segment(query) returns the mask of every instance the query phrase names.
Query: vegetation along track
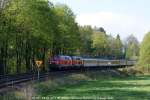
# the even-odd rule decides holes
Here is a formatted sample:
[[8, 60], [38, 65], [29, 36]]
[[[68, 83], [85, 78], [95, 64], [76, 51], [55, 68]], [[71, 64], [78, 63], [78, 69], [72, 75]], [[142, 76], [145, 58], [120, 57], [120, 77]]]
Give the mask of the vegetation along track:
[[[9, 75], [0, 76], [0, 89], [3, 88], [5, 88], [9, 86], [13, 86], [17, 84], [29, 81], [33, 81], [36, 80], [34, 81], [38, 80], [38, 74], [36, 73], [22, 73], [24, 74]], [[90, 70], [105, 70], [114, 69], [118, 67], [113, 68], [115, 67], [111, 68], [112, 67], [106, 68], [100, 68], [96, 67], [94, 68], [83, 68], [79, 70], [75, 69], [61, 70], [46, 72], [41, 72], [40, 75], [40, 80], [44, 80], [46, 77], [50, 77], [52, 78], [56, 76], [61, 76], [61, 74], [65, 74], [75, 72]]]
[[[0, 80], [0, 88], [4, 88], [8, 86], [13, 86], [17, 84], [29, 81], [33, 80], [37, 80], [38, 78], [37, 74], [33, 73], [25, 73], [23, 74], [14, 75], [10, 76], [12, 75], [7, 75], [3, 77], [1, 75]], [[47, 74], [49, 73], [41, 73], [40, 76], [40, 80], [41, 80], [49, 75]]]

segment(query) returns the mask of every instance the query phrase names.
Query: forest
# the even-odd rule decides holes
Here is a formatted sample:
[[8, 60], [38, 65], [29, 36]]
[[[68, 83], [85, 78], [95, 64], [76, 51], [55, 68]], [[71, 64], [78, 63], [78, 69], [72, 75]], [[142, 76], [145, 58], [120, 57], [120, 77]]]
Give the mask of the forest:
[[108, 59], [122, 59], [135, 60], [139, 60], [139, 64], [149, 66], [150, 58], [150, 46], [149, 42], [150, 38], [150, 32], [146, 35], [142, 43], [139, 42], [136, 37], [132, 34], [125, 39], [124, 41], [120, 39], [119, 33], [115, 38], [111, 35], [102, 27], [94, 27], [94, 28], [89, 25], [84, 26], [80, 26], [76, 21], [76, 17], [73, 11], [67, 5], [63, 4], [58, 4], [54, 5], [53, 3], [46, 0], [1, 0], [0, 3], [0, 74], [9, 74], [29, 72], [36, 71], [36, 67], [35, 62], [37, 60], [43, 60], [42, 69], [43, 71], [46, 70], [47, 62], [48, 57], [54, 55], [73, 55], [85, 57], [94, 57]]

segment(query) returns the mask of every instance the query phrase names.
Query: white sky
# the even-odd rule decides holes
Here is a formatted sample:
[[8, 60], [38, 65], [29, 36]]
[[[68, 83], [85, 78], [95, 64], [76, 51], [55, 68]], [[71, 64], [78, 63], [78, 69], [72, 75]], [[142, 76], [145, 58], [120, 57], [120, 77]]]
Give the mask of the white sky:
[[120, 35], [122, 39], [124, 39], [131, 34], [135, 35], [138, 39], [141, 42], [145, 34], [149, 31], [150, 31], [150, 22], [149, 17], [150, 19], [150, 12], [149, 14], [150, 8], [149, 3], [150, 5], [150, 0], [49, 0], [52, 1], [54, 3], [60, 3], [67, 4], [73, 11], [76, 15], [76, 21], [81, 25], [88, 25], [100, 27], [104, 27], [104, 28], [108, 34], [113, 34], [111, 35], [115, 36], [118, 34]]

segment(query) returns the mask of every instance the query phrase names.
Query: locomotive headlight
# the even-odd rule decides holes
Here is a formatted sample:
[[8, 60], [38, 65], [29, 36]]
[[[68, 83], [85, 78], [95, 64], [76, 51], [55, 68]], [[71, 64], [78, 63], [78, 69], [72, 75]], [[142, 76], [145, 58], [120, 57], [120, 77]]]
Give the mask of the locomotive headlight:
[[111, 65], [111, 62], [108, 62], [108, 65]]

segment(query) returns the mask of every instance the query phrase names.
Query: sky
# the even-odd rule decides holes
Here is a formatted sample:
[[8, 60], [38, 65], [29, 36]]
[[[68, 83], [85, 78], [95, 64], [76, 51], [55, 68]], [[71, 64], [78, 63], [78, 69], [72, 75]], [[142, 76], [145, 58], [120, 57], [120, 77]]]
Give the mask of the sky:
[[106, 30], [107, 34], [110, 34], [115, 37], [118, 33], [121, 37], [121, 39], [125, 40], [126, 37], [132, 34], [133, 35], [137, 37], [140, 42], [142, 41], [145, 34], [150, 31], [150, 5], [150, 0], [50, 0], [53, 4], [60, 3], [67, 4], [72, 10], [76, 16], [76, 20], [79, 24], [80, 25], [91, 25], [92, 27], [96, 26], [98, 27], [102, 27]]

